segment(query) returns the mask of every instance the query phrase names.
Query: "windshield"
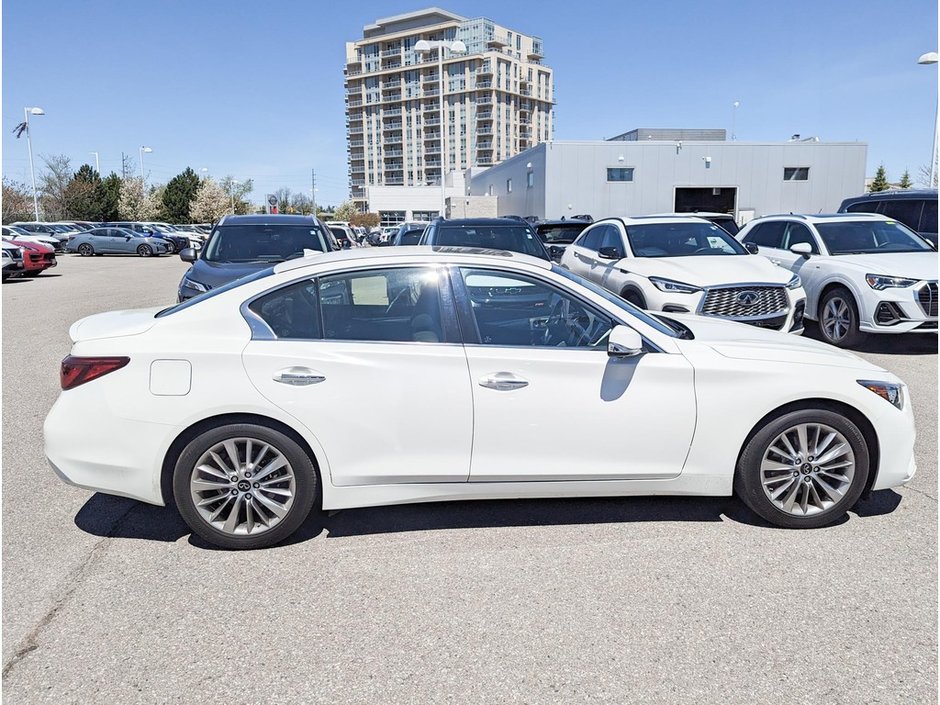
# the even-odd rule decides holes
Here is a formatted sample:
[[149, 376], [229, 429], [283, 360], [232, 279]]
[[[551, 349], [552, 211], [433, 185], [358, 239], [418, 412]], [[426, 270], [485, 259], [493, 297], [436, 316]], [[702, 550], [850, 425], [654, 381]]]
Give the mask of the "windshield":
[[571, 244], [590, 223], [580, 223], [570, 225], [562, 224], [544, 225], [536, 226], [537, 232], [543, 243], [547, 245], [556, 244]]
[[303, 256], [305, 250], [325, 251], [319, 228], [308, 225], [230, 225], [216, 228], [205, 248], [202, 259], [211, 262], [240, 263], [255, 262], [277, 262]]
[[732, 235], [737, 235], [740, 229], [733, 217], [729, 216], [727, 217], [708, 217], [707, 219], [711, 222], [717, 225]]
[[866, 220], [817, 223], [816, 228], [831, 255], [932, 251], [931, 245], [905, 226], [896, 221], [870, 220]]
[[68, 226], [55, 224], [50, 226], [54, 231], [62, 233], [67, 233], [72, 231], [73, 229]]
[[747, 255], [746, 250], [723, 229], [711, 223], [699, 222], [675, 222], [671, 223], [632, 225], [626, 229], [631, 248], [635, 257], [676, 257], [710, 255]]
[[510, 225], [449, 225], [440, 227], [432, 245], [446, 247], [466, 247], [512, 251], [534, 256], [546, 260], [551, 260], [543, 245], [530, 228], [522, 224], [518, 226]]
[[676, 330], [653, 317], [637, 307], [594, 283], [571, 272], [557, 265], [553, 265], [551, 271], [579, 284], [618, 307], [622, 311], [642, 321], [659, 332], [672, 338], [681, 337]]

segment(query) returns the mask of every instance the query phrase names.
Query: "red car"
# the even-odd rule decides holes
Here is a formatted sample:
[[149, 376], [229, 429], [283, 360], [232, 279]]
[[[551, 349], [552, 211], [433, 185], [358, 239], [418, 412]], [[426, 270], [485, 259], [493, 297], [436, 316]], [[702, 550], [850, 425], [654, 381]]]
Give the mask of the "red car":
[[23, 249], [23, 275], [31, 277], [38, 276], [42, 271], [57, 266], [57, 261], [55, 255], [54, 248], [48, 245], [31, 241], [17, 239], [7, 240]]

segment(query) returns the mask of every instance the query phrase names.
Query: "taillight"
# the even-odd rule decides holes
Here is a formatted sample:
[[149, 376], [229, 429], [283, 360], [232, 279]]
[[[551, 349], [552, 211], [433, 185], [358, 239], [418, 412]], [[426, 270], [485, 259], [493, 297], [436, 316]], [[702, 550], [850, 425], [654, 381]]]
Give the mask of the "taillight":
[[129, 363], [130, 357], [78, 357], [69, 355], [61, 361], [60, 382], [62, 390], [69, 390], [124, 367]]

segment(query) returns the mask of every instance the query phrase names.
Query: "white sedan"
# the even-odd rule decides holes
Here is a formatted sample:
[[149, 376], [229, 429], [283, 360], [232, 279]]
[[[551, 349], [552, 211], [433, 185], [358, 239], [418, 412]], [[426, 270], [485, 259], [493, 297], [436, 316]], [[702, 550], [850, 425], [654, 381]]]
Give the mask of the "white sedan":
[[[785, 527], [818, 527], [840, 518], [866, 492], [905, 484], [915, 473], [913, 416], [905, 386], [897, 377], [855, 356], [811, 340], [691, 315], [652, 316], [548, 261], [507, 252], [412, 247], [359, 249], [285, 262], [169, 308], [122, 311], [89, 316], [70, 327], [73, 348], [61, 367], [62, 392], [44, 423], [45, 451], [55, 472], [67, 483], [160, 505], [173, 501], [194, 532], [225, 548], [251, 548], [279, 543], [299, 527], [319, 497], [323, 510], [441, 500], [632, 495], [729, 495], [734, 491], [766, 520]], [[351, 419], [364, 412], [379, 419], [366, 440]], [[557, 434], [559, 413], [566, 419], [564, 435]]]
[[886, 334], [919, 333], [938, 334], [938, 254], [931, 244], [899, 222], [877, 214], [844, 213], [829, 215], [784, 215], [763, 217], [750, 222], [737, 236], [748, 247], [759, 247], [759, 252], [802, 278], [807, 294], [806, 318], [819, 321], [821, 334], [829, 343], [843, 347], [855, 346], [868, 333]]
[[584, 230], [575, 242], [567, 247], [561, 259], [561, 265], [573, 272], [591, 280], [643, 309], [677, 313], [690, 313], [736, 321], [783, 332], [801, 333], [805, 296], [798, 276], [760, 256], [754, 256], [723, 229], [703, 219], [690, 216], [648, 216], [627, 218], [609, 218], [596, 222]]

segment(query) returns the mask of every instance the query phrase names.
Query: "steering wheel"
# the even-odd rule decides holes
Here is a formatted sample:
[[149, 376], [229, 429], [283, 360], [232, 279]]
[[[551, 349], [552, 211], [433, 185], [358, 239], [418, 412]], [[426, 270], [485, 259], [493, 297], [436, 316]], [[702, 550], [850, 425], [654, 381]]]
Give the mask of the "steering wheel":
[[387, 317], [391, 312], [396, 303], [402, 298], [402, 296], [409, 292], [409, 288], [405, 287], [397, 294], [389, 304], [384, 313]]
[[710, 247], [712, 246], [708, 246], [706, 247], [702, 247], [697, 249], [693, 251], [693, 254], [697, 254], [710, 251], [719, 250], [720, 252], [720, 248]]

